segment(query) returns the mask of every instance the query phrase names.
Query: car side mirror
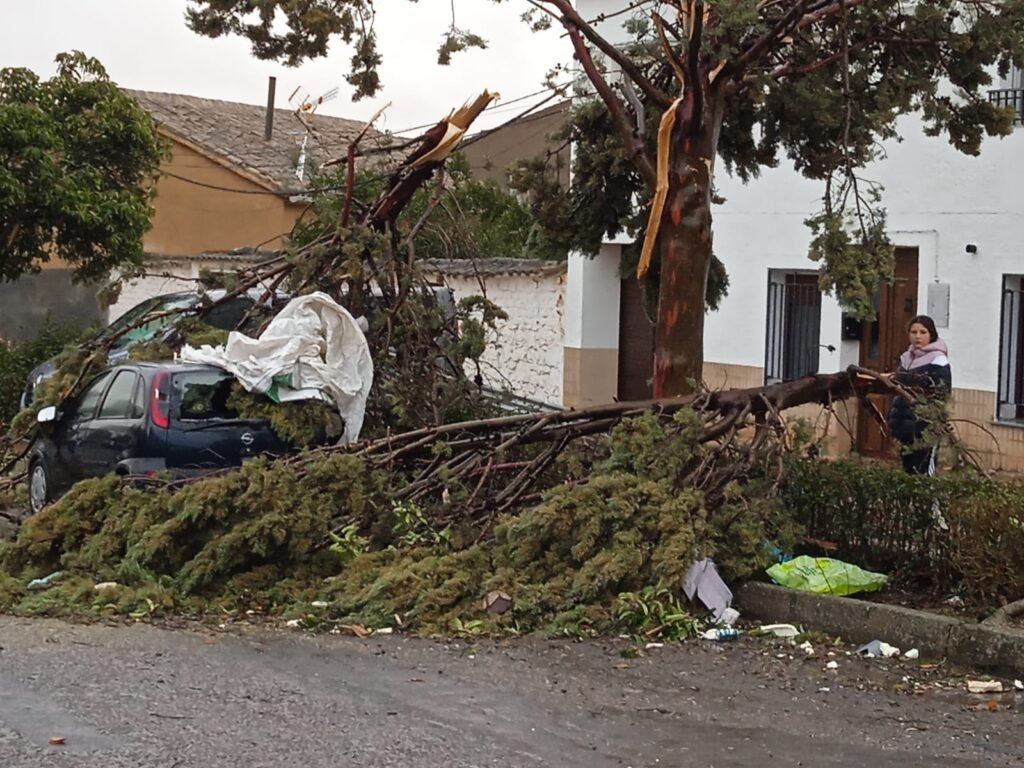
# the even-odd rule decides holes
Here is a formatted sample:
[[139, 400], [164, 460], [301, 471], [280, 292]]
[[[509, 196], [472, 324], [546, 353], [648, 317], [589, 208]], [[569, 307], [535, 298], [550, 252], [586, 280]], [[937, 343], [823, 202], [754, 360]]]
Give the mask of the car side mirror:
[[58, 417], [58, 409], [54, 406], [46, 406], [39, 411], [37, 415], [37, 422], [40, 424], [49, 424], [55, 422]]

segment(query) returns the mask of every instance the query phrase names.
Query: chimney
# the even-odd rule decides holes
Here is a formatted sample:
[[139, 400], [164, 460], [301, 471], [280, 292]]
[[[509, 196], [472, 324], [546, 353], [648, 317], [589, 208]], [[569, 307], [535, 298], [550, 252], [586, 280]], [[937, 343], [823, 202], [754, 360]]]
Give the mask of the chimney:
[[272, 137], [275, 105], [276, 81], [276, 77], [270, 76], [268, 82], [268, 88], [267, 103], [265, 125], [265, 141], [270, 141]]

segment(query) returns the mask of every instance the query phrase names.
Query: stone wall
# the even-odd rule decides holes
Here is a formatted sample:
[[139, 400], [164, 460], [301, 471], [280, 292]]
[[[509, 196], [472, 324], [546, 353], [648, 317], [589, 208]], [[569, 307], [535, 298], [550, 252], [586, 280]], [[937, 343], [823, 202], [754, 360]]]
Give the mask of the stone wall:
[[38, 273], [24, 276], [13, 282], [0, 283], [0, 341], [23, 341], [36, 336], [47, 322], [83, 327], [103, 322], [104, 316], [97, 302], [97, 287], [72, 283], [73, 269], [54, 267], [44, 269]]
[[562, 404], [562, 374], [564, 327], [565, 266], [543, 263], [534, 270], [510, 273], [482, 273], [478, 276], [447, 274], [446, 279], [458, 298], [481, 293], [481, 283], [488, 298], [500, 306], [508, 315], [508, 319], [500, 322], [498, 330], [489, 341], [482, 372], [488, 384], [496, 388], [509, 388], [515, 395], [555, 405]]
[[435, 279], [442, 280], [453, 289], [456, 299], [484, 294], [508, 314], [508, 320], [500, 321], [484, 355], [482, 373], [488, 385], [498, 389], [508, 389], [518, 396], [554, 405], [563, 404], [562, 380], [564, 339], [566, 263], [524, 259], [495, 258], [472, 261], [456, 260], [436, 260], [427, 267]]
[[147, 275], [124, 285], [119, 298], [109, 309], [109, 321], [113, 321], [145, 299], [164, 294], [195, 290], [201, 269], [216, 271], [232, 271], [245, 263], [244, 259], [222, 256], [218, 258], [203, 258], [199, 257], [183, 258], [148, 257], [146, 263]]
[[[433, 278], [447, 282], [454, 291], [456, 299], [483, 293], [501, 307], [510, 317], [500, 323], [485, 354], [482, 373], [488, 385], [498, 389], [508, 388], [518, 396], [556, 405], [562, 404], [562, 369], [564, 334], [565, 263], [512, 259], [482, 259], [475, 262], [436, 262], [429, 268]], [[148, 275], [125, 286], [119, 299], [110, 309], [110, 320], [114, 319], [147, 297], [193, 289], [201, 269], [230, 270], [240, 265], [238, 259], [194, 257], [189, 259], [150, 258], [147, 263]]]

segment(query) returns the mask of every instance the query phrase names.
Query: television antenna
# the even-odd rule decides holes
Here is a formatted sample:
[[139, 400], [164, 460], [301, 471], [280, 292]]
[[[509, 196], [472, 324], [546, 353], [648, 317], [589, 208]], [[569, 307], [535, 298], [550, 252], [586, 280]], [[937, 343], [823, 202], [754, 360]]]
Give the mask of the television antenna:
[[326, 102], [335, 99], [339, 94], [340, 88], [334, 87], [314, 99], [300, 84], [293, 91], [288, 100], [289, 105], [293, 106], [296, 115], [307, 131], [303, 137], [294, 173], [299, 181], [304, 181], [307, 159], [307, 149], [310, 136], [313, 132], [312, 125], [312, 117], [320, 106]]
[[340, 89], [335, 87], [327, 91], [318, 97], [314, 98], [300, 85], [290, 95], [288, 100], [289, 104], [294, 106], [296, 113], [301, 116], [306, 115], [312, 116], [321, 105], [326, 102], [334, 99], [340, 94]]

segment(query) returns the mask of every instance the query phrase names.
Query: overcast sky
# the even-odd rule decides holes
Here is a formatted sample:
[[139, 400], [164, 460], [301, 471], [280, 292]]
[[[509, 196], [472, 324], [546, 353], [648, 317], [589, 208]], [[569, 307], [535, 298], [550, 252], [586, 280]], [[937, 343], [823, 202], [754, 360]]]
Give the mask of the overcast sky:
[[3, 3], [3, 19], [0, 23], [0, 67], [27, 67], [46, 77], [53, 73], [55, 54], [76, 48], [102, 61], [114, 81], [127, 88], [178, 93], [258, 104], [265, 103], [268, 76], [277, 75], [277, 107], [287, 107], [289, 94], [299, 85], [314, 97], [340, 86], [341, 95], [321, 108], [324, 113], [366, 120], [385, 102], [393, 102], [379, 128], [397, 131], [437, 120], [486, 88], [501, 93], [502, 101], [479, 120], [475, 127], [489, 127], [510, 118], [542, 96], [508, 105], [511, 100], [542, 89], [544, 73], [557, 62], [569, 58], [568, 42], [554, 32], [533, 35], [518, 18], [526, 2], [490, 3], [485, 0], [457, 0], [457, 25], [483, 35], [491, 43], [487, 51], [470, 51], [456, 56], [449, 67], [436, 66], [436, 49], [450, 20], [451, 0], [382, 0], [376, 25], [384, 62], [381, 72], [384, 88], [378, 98], [352, 103], [351, 90], [344, 79], [349, 53], [339, 43], [328, 58], [293, 68], [252, 58], [247, 41], [235, 38], [207, 39], [193, 34], [184, 23], [185, 0], [26, 0]]

